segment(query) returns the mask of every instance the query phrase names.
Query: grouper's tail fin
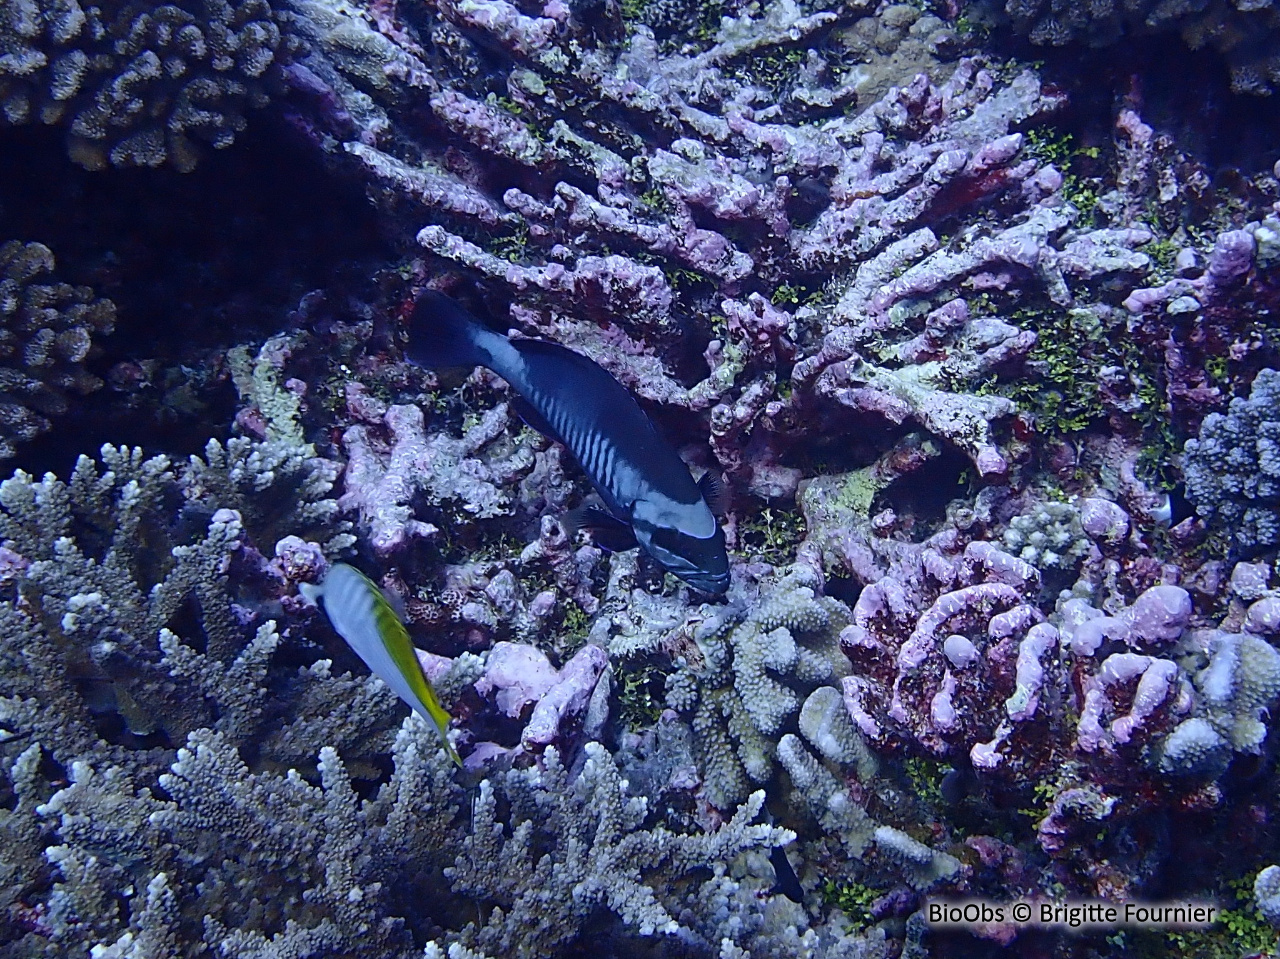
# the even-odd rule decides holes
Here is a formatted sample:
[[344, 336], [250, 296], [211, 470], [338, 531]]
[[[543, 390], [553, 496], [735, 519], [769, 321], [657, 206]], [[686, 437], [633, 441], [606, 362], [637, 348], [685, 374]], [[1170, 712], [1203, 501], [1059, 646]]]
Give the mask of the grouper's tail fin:
[[484, 348], [487, 340], [500, 335], [488, 330], [456, 301], [447, 295], [431, 290], [424, 290], [418, 297], [410, 320], [405, 355], [410, 362], [426, 368], [470, 367], [489, 364], [488, 351]]

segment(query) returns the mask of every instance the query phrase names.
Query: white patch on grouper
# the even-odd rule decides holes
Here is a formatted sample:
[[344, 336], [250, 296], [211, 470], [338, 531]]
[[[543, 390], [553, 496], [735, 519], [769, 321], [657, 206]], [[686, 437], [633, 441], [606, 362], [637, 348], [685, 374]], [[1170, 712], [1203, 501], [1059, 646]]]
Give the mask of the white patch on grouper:
[[634, 503], [633, 518], [656, 528], [674, 529], [689, 536], [699, 539], [708, 539], [715, 535], [718, 524], [708, 508], [698, 509], [699, 504], [681, 503], [655, 490], [649, 489]]

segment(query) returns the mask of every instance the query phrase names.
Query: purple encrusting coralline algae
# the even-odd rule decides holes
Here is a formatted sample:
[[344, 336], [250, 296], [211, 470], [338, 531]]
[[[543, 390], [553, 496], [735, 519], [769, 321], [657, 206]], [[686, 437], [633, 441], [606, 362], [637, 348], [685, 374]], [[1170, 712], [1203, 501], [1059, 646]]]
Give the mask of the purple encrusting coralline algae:
[[[1280, 304], [1280, 184], [1257, 175], [1246, 206], [1187, 226], [1209, 180], [1128, 102], [1115, 119], [1114, 169], [1087, 189], [1044, 131], [1066, 99], [1032, 70], [975, 57], [944, 64], [958, 39], [942, 20], [901, 5], [813, 10], [790, 2], [726, 9], [712, 38], [678, 47], [611, 6], [439, 0], [420, 6], [292, 0], [245, 51], [280, 90], [279, 108], [337, 177], [360, 183], [412, 259], [381, 277], [380, 299], [320, 323], [308, 293], [292, 333], [228, 353], [240, 435], [182, 463], [110, 445], [63, 481], [19, 472], [0, 486], [0, 933], [28, 956], [553, 957], [593, 947], [603, 955], [874, 957], [965, 954], [975, 937], [1040, 949], [1023, 928], [1000, 922], [948, 936], [924, 924], [925, 895], [1016, 899], [1221, 896], [1226, 881], [1280, 857], [1268, 825], [1280, 816], [1268, 720], [1280, 693], [1280, 596], [1276, 576], [1269, 488], [1280, 418], [1274, 311]], [[703, 603], [629, 553], [607, 554], [560, 522], [588, 488], [561, 448], [517, 423], [500, 380], [475, 371], [457, 387], [396, 360], [402, 309], [424, 285], [458, 294], [518, 335], [546, 336], [590, 356], [636, 394], [693, 466], [726, 475], [734, 578], [723, 604]], [[297, 597], [350, 549], [402, 610], [453, 725], [464, 772]], [[883, 77], [902, 61], [849, 62], [869, 29], [931, 68]], [[238, 61], [227, 60], [227, 111], [207, 118], [215, 143], [239, 129]], [[51, 341], [65, 324], [61, 299], [49, 315], [23, 308], [22, 343]], [[1246, 851], [1230, 875], [1182, 868], [1223, 848]], [[1280, 915], [1274, 866], [1256, 875], [1261, 915]], [[47, 365], [25, 353], [6, 366], [38, 388]], [[187, 40], [236, 15], [210, 8]], [[1194, 517], [1165, 489], [1184, 474]]]
[[[1036, 339], [997, 317], [969, 318], [962, 301], [922, 319], [898, 316], [895, 307], [974, 277], [997, 286], [1010, 270], [1038, 270], [1066, 297], [1064, 274], [1083, 278], [1131, 264], [1041, 252], [1048, 235], [1070, 222], [1059, 213], [1034, 212], [1021, 224], [950, 252], [924, 224], [968, 203], [999, 198], [1030, 211], [1061, 182], [1057, 172], [1017, 158], [1022, 139], [1007, 128], [1055, 106], [1029, 73], [1004, 83], [970, 62], [939, 88], [921, 79], [853, 120], [835, 120], [816, 130], [749, 121], [743, 109], [724, 133], [725, 144], [676, 140], [684, 155], [657, 151], [646, 160], [648, 179], [673, 212], [665, 219], [685, 224], [685, 239], [653, 234], [643, 224], [653, 218], [624, 178], [621, 157], [595, 158], [601, 201], [563, 183], [550, 203], [538, 201], [541, 244], [549, 261], [539, 266], [513, 265], [440, 226], [424, 228], [418, 241], [437, 255], [474, 269], [521, 296], [515, 316], [529, 329], [552, 336], [589, 354], [643, 397], [709, 413], [719, 465], [760, 493], [786, 495], [794, 491], [794, 478], [778, 465], [782, 453], [810, 435], [803, 423], [821, 427], [862, 414], [892, 424], [916, 421], [970, 453], [982, 475], [1001, 476], [1009, 467], [989, 433], [989, 423], [1012, 413], [1014, 407], [998, 397], [979, 398], [946, 388], [1015, 368]], [[668, 371], [682, 338], [672, 334], [682, 314], [662, 270], [623, 255], [573, 256], [565, 242], [580, 230], [629, 241], [715, 281], [725, 328], [707, 349], [708, 377], [687, 389]], [[847, 269], [859, 264], [827, 318], [802, 307], [793, 314], [737, 291], [748, 272], [765, 282]], [[796, 179], [820, 174], [830, 181], [830, 204], [809, 224], [790, 224], [784, 205]], [[862, 357], [857, 349], [877, 337], [896, 338], [904, 324], [915, 339], [898, 347], [898, 357]], [[708, 214], [754, 244], [743, 250], [693, 224], [695, 210]], [[779, 398], [774, 369], [797, 360], [790, 398]], [[1135, 230], [1098, 238], [1100, 248], [1144, 242], [1150, 234]], [[803, 360], [795, 340], [824, 336], [823, 350]], [[746, 175], [762, 167], [775, 171], [771, 190], [756, 186]], [[505, 201], [528, 214], [534, 198], [508, 190]], [[738, 190], [734, 203], [726, 203], [725, 190]], [[749, 431], [753, 438], [744, 456], [742, 440]]]
[[[502, 201], [527, 228], [519, 260], [499, 255], [463, 235], [492, 233], [496, 217], [433, 201], [409, 184], [400, 192], [447, 222], [422, 229], [418, 242], [446, 263], [464, 266], [515, 298], [510, 317], [527, 331], [547, 335], [590, 355], [643, 398], [706, 413], [718, 465], [747, 489], [766, 496], [791, 496], [799, 476], [781, 462], [797, 446], [849, 423], [918, 424], [968, 453], [981, 477], [1002, 479], [1010, 466], [993, 431], [1016, 410], [1005, 397], [968, 392], [986, 379], [1014, 374], [1036, 342], [1035, 334], [995, 315], [972, 316], [964, 298], [945, 299], [947, 289], [1004, 289], [1029, 274], [1054, 302], [1071, 305], [1070, 283], [1145, 269], [1148, 260], [1132, 249], [1152, 238], [1142, 227], [1071, 231], [1075, 212], [1058, 197], [1062, 174], [1027, 157], [1012, 126], [1049, 112], [1058, 104], [1029, 72], [1005, 80], [976, 62], [962, 62], [948, 82], [936, 86], [923, 77], [856, 116], [798, 128], [751, 106], [761, 92], [722, 77], [696, 97], [722, 99], [728, 120], [715, 124], [688, 105], [694, 75], [680, 57], [658, 59], [638, 32], [625, 55], [629, 80], [626, 99], [609, 85], [602, 92], [637, 111], [637, 129], [660, 121], [682, 134], [666, 150], [632, 139], [641, 154], [626, 161], [612, 141], [591, 142], [566, 128], [554, 87], [540, 82], [540, 96], [512, 89], [521, 116], [551, 125], [548, 141], [537, 151], [506, 156], [543, 176], [542, 196], [509, 187]], [[431, 106], [474, 152], [494, 151], [494, 126], [521, 124], [492, 105], [459, 113], [456, 97]], [[746, 278], [768, 290], [833, 274], [834, 309], [787, 311], [742, 287]], [[928, 225], [979, 203], [1001, 205], [1008, 225], [944, 244]], [[690, 338], [680, 331], [707, 325], [689, 309], [711, 309], [722, 317], [704, 354], [709, 374], [690, 387], [673, 373]], [[802, 184], [818, 183], [828, 201], [810, 222], [793, 222], [790, 199]], [[677, 295], [671, 280], [683, 269], [704, 285], [693, 302]], [[555, 59], [547, 52], [525, 62], [513, 55], [512, 78]], [[598, 199], [557, 176], [594, 179]], [[780, 395], [778, 369], [795, 363], [787, 395]], [[613, 242], [639, 251], [631, 255], [606, 252]], [[372, 163], [377, 151], [363, 145], [355, 153]], [[922, 314], [918, 306], [932, 296], [938, 308]], [[558, 82], [582, 82], [586, 67]]]

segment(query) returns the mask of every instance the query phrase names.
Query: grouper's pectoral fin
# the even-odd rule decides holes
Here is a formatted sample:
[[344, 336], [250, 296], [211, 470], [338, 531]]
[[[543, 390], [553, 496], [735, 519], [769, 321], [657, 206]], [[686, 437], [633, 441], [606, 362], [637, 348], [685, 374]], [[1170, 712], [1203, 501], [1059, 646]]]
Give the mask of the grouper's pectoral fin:
[[713, 472], [707, 471], [696, 484], [706, 504], [714, 516], [719, 520], [723, 520], [726, 513], [728, 496], [726, 488], [720, 476]]
[[593, 505], [579, 507], [567, 513], [561, 520], [571, 536], [579, 529], [589, 532], [596, 545], [610, 552], [620, 552], [637, 547], [638, 543], [631, 527], [605, 510]]

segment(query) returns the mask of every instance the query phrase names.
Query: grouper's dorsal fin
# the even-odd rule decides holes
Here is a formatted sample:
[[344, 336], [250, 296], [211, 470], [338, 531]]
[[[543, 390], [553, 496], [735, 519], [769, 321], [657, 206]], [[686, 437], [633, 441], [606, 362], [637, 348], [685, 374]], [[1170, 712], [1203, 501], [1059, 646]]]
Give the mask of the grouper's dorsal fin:
[[719, 520], [723, 520], [727, 506], [727, 490], [720, 476], [708, 470], [697, 483], [699, 491], [711, 512]]

